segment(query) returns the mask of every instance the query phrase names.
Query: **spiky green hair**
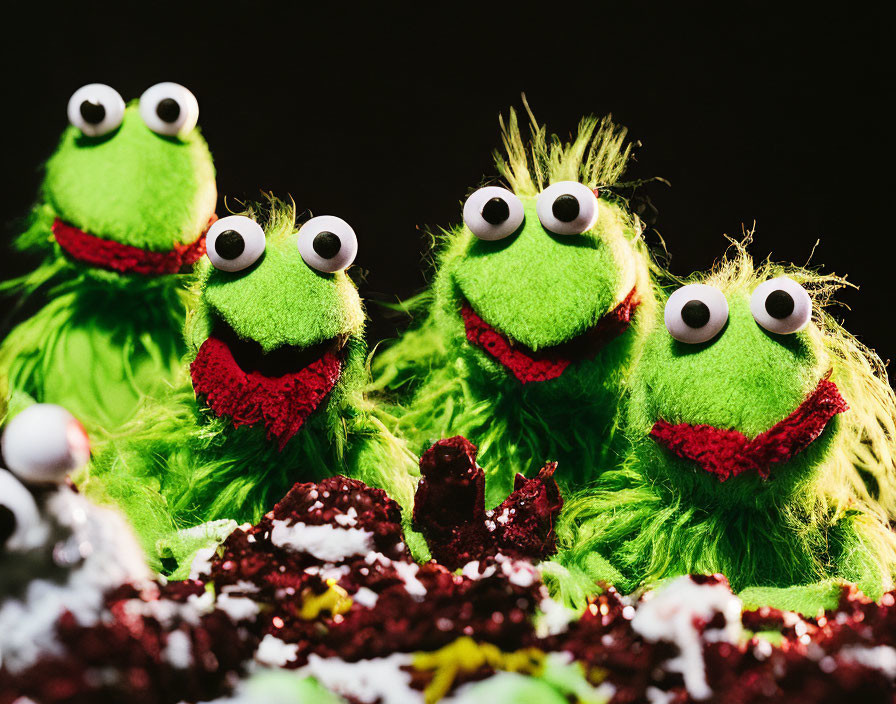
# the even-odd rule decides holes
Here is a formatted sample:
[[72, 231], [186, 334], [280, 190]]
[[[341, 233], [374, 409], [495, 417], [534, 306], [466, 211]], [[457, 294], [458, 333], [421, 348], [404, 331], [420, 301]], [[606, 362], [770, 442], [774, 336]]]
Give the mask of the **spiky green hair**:
[[[815, 371], [824, 374], [827, 368], [850, 409], [832, 421], [819, 439], [803, 455], [816, 469], [780, 483], [787, 493], [770, 493], [756, 477], [740, 477], [718, 489], [718, 501], [707, 500], [705, 491], [698, 502], [675, 486], [672, 474], [659, 481], [654, 466], [644, 466], [646, 456], [665, 462], [652, 440], [641, 435], [656, 418], [646, 418], [639, 399], [644, 392], [663, 394], [663, 389], [641, 379], [642, 371], [635, 372], [628, 400], [626, 439], [622, 464], [568, 500], [558, 529], [563, 560], [569, 566], [615, 578], [623, 589], [677, 574], [723, 572], [737, 590], [753, 586], [790, 586], [838, 576], [857, 583], [873, 598], [891, 585], [896, 563], [896, 536], [888, 525], [896, 515], [896, 401], [881, 360], [836, 321], [827, 309], [834, 292], [846, 283], [841, 277], [766, 261], [756, 268], [743, 243], [737, 242], [710, 274], [678, 281], [707, 283], [729, 294], [748, 294], [758, 283], [784, 275], [800, 283], [813, 297], [813, 324], [805, 331], [817, 360]], [[736, 386], [736, 369], [727, 369], [721, 378]], [[635, 365], [639, 371], [653, 362], [646, 354]], [[711, 483], [717, 480], [692, 471], [688, 476]], [[778, 380], [769, 378], [767, 394], [774, 394]]]
[[528, 140], [522, 135], [516, 111], [511, 107], [507, 123], [500, 117], [502, 140], [506, 155], [496, 150], [494, 156], [497, 169], [506, 182], [517, 195], [535, 196], [551, 183], [559, 181], [577, 181], [593, 189], [615, 185], [626, 169], [632, 150], [632, 144], [626, 141], [627, 129], [614, 124], [611, 115], [599, 119], [591, 115], [580, 120], [575, 138], [565, 143], [557, 134], [549, 134], [545, 125], [539, 125], [524, 96], [523, 103], [530, 122], [530, 132]]

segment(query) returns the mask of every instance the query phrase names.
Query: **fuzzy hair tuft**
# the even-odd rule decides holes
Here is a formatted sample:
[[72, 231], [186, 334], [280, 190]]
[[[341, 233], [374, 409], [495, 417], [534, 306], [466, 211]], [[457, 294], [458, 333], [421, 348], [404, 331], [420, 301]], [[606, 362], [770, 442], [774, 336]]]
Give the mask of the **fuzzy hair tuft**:
[[571, 141], [565, 142], [556, 134], [548, 134], [546, 125], [539, 125], [524, 95], [523, 102], [530, 124], [530, 137], [528, 145], [522, 133], [516, 111], [511, 107], [507, 121], [500, 117], [501, 133], [506, 156], [498, 151], [493, 152], [497, 169], [516, 194], [522, 196], [535, 196], [551, 183], [559, 181], [578, 181], [593, 189], [612, 186], [619, 181], [627, 166], [633, 145], [626, 142], [627, 128], [616, 126], [610, 115], [599, 119], [593, 116], [583, 118], [579, 124], [577, 134]]

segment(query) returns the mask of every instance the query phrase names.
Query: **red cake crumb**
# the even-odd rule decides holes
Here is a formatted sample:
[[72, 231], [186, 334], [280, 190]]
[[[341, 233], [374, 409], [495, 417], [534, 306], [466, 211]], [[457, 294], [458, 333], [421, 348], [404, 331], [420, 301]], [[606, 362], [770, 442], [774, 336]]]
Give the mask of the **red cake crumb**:
[[[112, 704], [175, 704], [182, 701], [208, 700], [228, 694], [257, 646], [255, 639], [235, 625], [223, 611], [215, 609], [211, 600], [201, 609], [186, 604], [188, 594], [205, 593], [204, 585], [192, 585], [137, 589], [125, 584], [105, 598], [106, 616], [93, 626], [80, 626], [75, 614], [64, 612], [57, 623], [57, 638], [62, 654], [49, 654], [25, 670], [13, 673], [0, 668], [0, 704], [12, 704], [22, 697], [44, 704], [94, 704], [101, 702]], [[169, 600], [181, 604], [182, 611], [169, 604]]]
[[[744, 612], [721, 574], [677, 578], [637, 597], [623, 597], [610, 586], [589, 601], [581, 618], [566, 614], [549, 628], [536, 627], [538, 611], [555, 610], [532, 562], [488, 549], [456, 573], [435, 562], [414, 564], [402, 539], [400, 507], [383, 492], [342, 476], [316, 483], [297, 484], [257, 525], [237, 528], [194, 579], [171, 584], [123, 584], [106, 592], [104, 617], [91, 626], [80, 625], [73, 613], [61, 613], [55, 628], [60, 651], [48, 653], [19, 673], [0, 668], [0, 704], [12, 704], [22, 695], [42, 704], [102, 702], [141, 704], [210, 700], [232, 694], [239, 679], [258, 665], [298, 669], [320, 658], [340, 660], [348, 678], [356, 661], [439, 650], [463, 636], [511, 652], [530, 647], [541, 653], [564, 653], [578, 661], [592, 684], [608, 683], [612, 704], [698, 701], [694, 681], [708, 689], [699, 701], [725, 704], [863, 702], [893, 702], [896, 635], [896, 591], [873, 603], [851, 587], [844, 587], [837, 608], [810, 619], [766, 607]], [[504, 504], [512, 531], [499, 535], [497, 515], [481, 510], [481, 470], [475, 465], [475, 448], [460, 437], [436, 445], [421, 463], [427, 483], [417, 515], [422, 521], [428, 501], [434, 510], [431, 528], [451, 537], [455, 521], [476, 515], [476, 525], [494, 521], [496, 539], [537, 552], [552, 543], [550, 517], [560, 506], [548, 467], [534, 480], [518, 479], [516, 489]], [[447, 692], [495, 673], [491, 665], [476, 665], [453, 673]], [[415, 669], [409, 659], [401, 667], [420, 696], [436, 675], [431, 669]], [[460, 504], [436, 512], [442, 479]], [[779, 632], [782, 644], [776, 646], [743, 630]], [[262, 643], [274, 646], [262, 655]]]
[[[208, 578], [230, 594], [249, 597], [265, 606], [251, 629], [259, 639], [268, 634], [299, 646], [296, 658], [288, 667], [300, 667], [312, 652], [322, 656], [354, 660], [386, 656], [392, 653], [439, 649], [464, 634], [511, 649], [533, 634], [532, 615], [545, 594], [539, 580], [511, 579], [513, 565], [492, 564], [475, 576], [460, 576], [433, 562], [422, 566], [414, 563], [402, 539], [400, 508], [381, 491], [343, 477], [333, 477], [316, 484], [299, 484], [256, 526], [235, 531], [225, 542], [221, 554], [213, 560]], [[371, 551], [328, 561], [300, 549], [275, 544], [275, 528], [295, 525], [332, 527], [334, 531], [359, 530], [370, 532]], [[355, 598], [347, 610], [336, 614], [324, 610], [314, 618], [305, 618], [296, 607], [296, 602], [327, 592], [336, 584], [350, 597], [363, 587], [376, 602], [372, 607]]]
[[458, 436], [436, 442], [420, 459], [421, 477], [415, 498], [414, 525], [427, 538], [433, 557], [447, 569], [457, 569], [468, 563], [501, 554], [519, 559], [541, 560], [556, 551], [554, 524], [564, 503], [553, 475], [557, 463], [549, 463], [532, 479], [527, 479], [521, 474], [516, 475], [514, 491], [496, 509], [486, 512], [484, 501], [485, 478], [483, 470], [475, 463], [477, 448], [464, 438]]

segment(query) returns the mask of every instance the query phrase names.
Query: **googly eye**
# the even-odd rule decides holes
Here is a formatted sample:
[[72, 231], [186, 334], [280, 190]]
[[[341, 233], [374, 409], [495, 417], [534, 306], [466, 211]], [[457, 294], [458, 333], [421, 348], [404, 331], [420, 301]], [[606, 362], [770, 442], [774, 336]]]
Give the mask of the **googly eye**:
[[243, 270], [254, 264], [261, 256], [265, 250], [266, 242], [264, 231], [258, 223], [245, 216], [233, 215], [216, 220], [209, 229], [206, 238], [206, 251], [211, 262], [217, 269], [229, 272], [235, 272]]
[[804, 288], [795, 281], [787, 277], [780, 277], [760, 283], [752, 293], [750, 306], [752, 314], [757, 323], [770, 332], [781, 334], [792, 334], [804, 328], [810, 321], [812, 314], [812, 303], [809, 295]]
[[150, 87], [141, 96], [139, 102], [139, 110], [144, 123], [154, 132], [161, 135], [184, 137], [194, 129], [198, 121], [199, 109], [197, 99], [188, 89], [179, 84], [171, 82], [163, 82]]
[[121, 124], [125, 109], [125, 104], [119, 93], [107, 84], [93, 83], [81, 87], [70, 97], [67, 108], [67, 115], [70, 123], [77, 128], [85, 135], [92, 137], [98, 137], [113, 131]]
[[669, 298], [664, 309], [664, 319], [667, 330], [673, 338], [681, 342], [692, 344], [705, 342], [713, 338], [724, 326], [728, 318], [729, 309], [727, 300], [722, 292], [714, 287], [702, 284], [691, 284], [679, 288]]
[[463, 213], [464, 222], [474, 235], [480, 239], [489, 241], [500, 240], [510, 235], [518, 229], [524, 218], [524, 211], [522, 203], [518, 197], [507, 189], [495, 186], [488, 186], [475, 191], [464, 204]]
[[83, 427], [65, 408], [51, 404], [35, 404], [22, 411], [9, 422], [2, 436], [2, 452], [6, 467], [26, 483], [32, 484], [61, 483], [71, 471], [81, 468], [88, 462], [90, 455], [89, 439]]
[[11, 551], [23, 551], [40, 546], [46, 538], [47, 528], [41, 519], [37, 505], [32, 495], [20, 481], [8, 471], [0, 469], [0, 549]]
[[552, 184], [539, 195], [536, 204], [536, 210], [541, 224], [548, 230], [556, 234], [567, 235], [580, 234], [593, 228], [598, 216], [598, 199], [592, 190], [583, 184], [572, 181], [563, 181]]
[[298, 247], [303, 260], [311, 267], [322, 272], [331, 273], [343, 270], [352, 264], [357, 254], [358, 244], [355, 232], [344, 220], [334, 216], [319, 216], [310, 219], [301, 226], [298, 235]]

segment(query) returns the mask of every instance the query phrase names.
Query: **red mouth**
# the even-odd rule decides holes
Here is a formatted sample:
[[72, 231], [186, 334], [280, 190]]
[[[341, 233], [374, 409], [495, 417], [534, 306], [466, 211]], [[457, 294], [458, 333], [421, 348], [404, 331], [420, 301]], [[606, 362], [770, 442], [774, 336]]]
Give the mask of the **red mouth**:
[[594, 358], [603, 347], [628, 329], [633, 311], [641, 303], [634, 287], [621, 303], [602, 317], [592, 328], [568, 342], [534, 351], [526, 346], [514, 341], [487, 323], [476, 313], [468, 302], [464, 302], [460, 313], [464, 321], [467, 339], [493, 357], [504, 366], [523, 384], [550, 380], [560, 377], [569, 365], [574, 362]]
[[129, 274], [158, 275], [175, 274], [194, 263], [205, 254], [205, 233], [217, 218], [213, 213], [205, 229], [194, 242], [184, 245], [175, 244], [172, 250], [155, 252], [97, 237], [83, 231], [56, 218], [52, 227], [52, 231], [61, 248], [71, 257], [90, 266]]
[[221, 323], [200, 348], [190, 368], [195, 394], [205, 397], [205, 403], [217, 416], [230, 416], [235, 427], [264, 424], [269, 439], [277, 437], [279, 451], [295, 435], [333, 389], [341, 376], [343, 365], [341, 352], [343, 344], [335, 339], [305, 350], [287, 345], [265, 355], [257, 343], [239, 339], [230, 328]]
[[788, 461], [807, 447], [820, 436], [826, 425], [834, 416], [849, 409], [834, 383], [825, 378], [794, 412], [752, 440], [735, 430], [717, 428], [709, 425], [671, 424], [660, 418], [649, 433], [658, 443], [680, 458], [694, 461], [705, 471], [713, 475], [721, 482], [749, 471], [758, 473], [761, 478], [768, 479], [772, 465]]

